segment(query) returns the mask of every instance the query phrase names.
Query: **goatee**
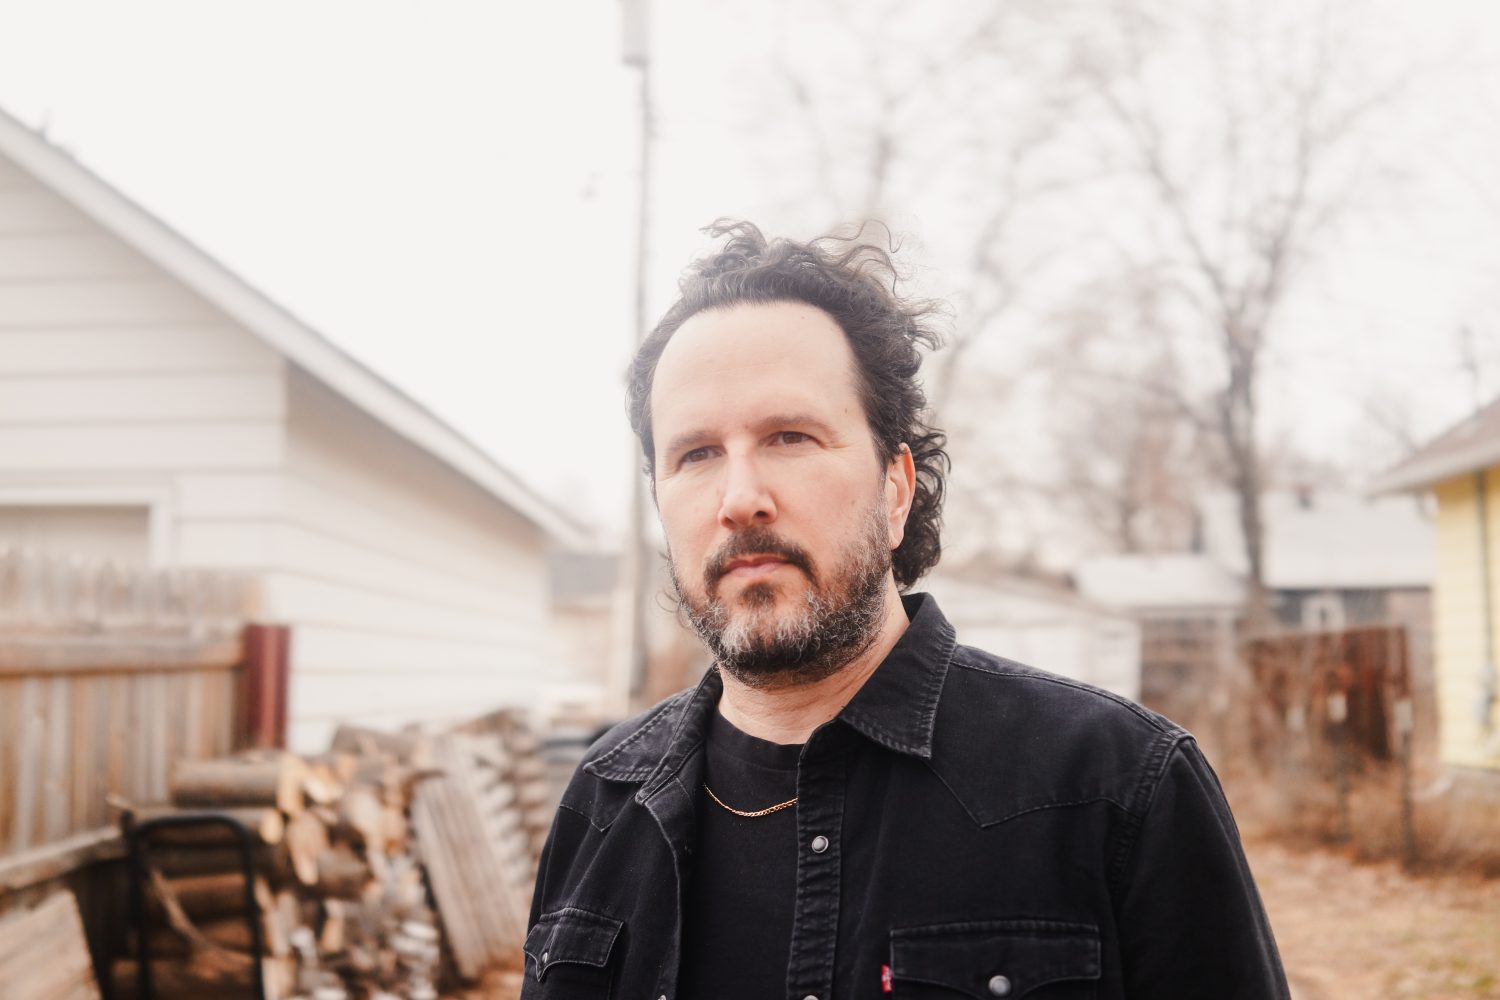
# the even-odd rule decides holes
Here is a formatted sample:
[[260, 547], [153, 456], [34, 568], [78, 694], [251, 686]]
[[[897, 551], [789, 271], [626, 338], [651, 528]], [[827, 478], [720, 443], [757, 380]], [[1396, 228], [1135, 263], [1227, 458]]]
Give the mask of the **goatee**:
[[[672, 582], [689, 621], [721, 669], [747, 686], [761, 688], [810, 683], [832, 675], [871, 647], [885, 613], [885, 598], [891, 565], [883, 505], [877, 502], [867, 515], [863, 532], [826, 573], [818, 573], [806, 551], [779, 537], [771, 528], [757, 526], [738, 531], [709, 561], [704, 573], [704, 601], [694, 601], [683, 588], [673, 564]], [[749, 554], [773, 554], [804, 574], [808, 581], [802, 595], [778, 611], [779, 585], [768, 582], [750, 584], [739, 594], [734, 610], [721, 597], [717, 586], [729, 561]]]

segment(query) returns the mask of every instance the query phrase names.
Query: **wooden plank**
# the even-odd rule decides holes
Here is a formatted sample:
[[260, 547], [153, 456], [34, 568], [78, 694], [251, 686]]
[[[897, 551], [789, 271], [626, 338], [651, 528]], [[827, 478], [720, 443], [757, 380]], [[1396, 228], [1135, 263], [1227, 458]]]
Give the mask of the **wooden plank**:
[[126, 756], [128, 744], [129, 696], [129, 677], [120, 675], [108, 677], [109, 693], [109, 709], [106, 740], [102, 741], [108, 748], [108, 765], [106, 782], [109, 793], [126, 798]]
[[229, 672], [215, 672], [205, 676], [205, 684], [209, 691], [206, 702], [210, 739], [204, 757], [222, 756], [234, 749], [235, 699], [239, 684], [240, 669]]
[[68, 780], [69, 776], [68, 748], [71, 743], [72, 703], [69, 678], [49, 678], [46, 684], [46, 760], [42, 773], [42, 809], [44, 818], [39, 843], [51, 844], [71, 834], [68, 812], [69, 798]]
[[111, 825], [74, 834], [55, 843], [48, 844], [0, 858], [0, 895], [31, 887], [67, 874], [93, 862], [124, 857], [125, 845], [118, 829]]
[[164, 694], [162, 701], [166, 711], [163, 728], [163, 758], [169, 762], [177, 761], [191, 755], [184, 753], [183, 742], [187, 708], [183, 681], [186, 675], [180, 672], [161, 675]]
[[34, 909], [9, 915], [0, 922], [0, 995], [6, 1000], [97, 1000], [100, 996], [76, 903], [71, 892], [64, 891], [54, 894]]
[[178, 637], [156, 638], [145, 636], [81, 636], [37, 634], [7, 634], [0, 641], [0, 675], [23, 675], [82, 674], [208, 670], [227, 670], [239, 665], [240, 651], [238, 639], [195, 640]]
[[39, 821], [39, 803], [45, 722], [43, 704], [43, 681], [34, 677], [25, 679], [22, 683], [20, 716], [21, 750], [16, 779], [16, 819], [11, 850], [24, 850], [37, 842], [36, 828]]
[[204, 744], [205, 739], [204, 714], [205, 679], [202, 671], [195, 671], [182, 678], [184, 705], [182, 720], [182, 745], [177, 755], [182, 757], [201, 758], [209, 756], [211, 752]]
[[106, 825], [111, 821], [107, 798], [110, 792], [109, 759], [111, 736], [109, 729], [110, 708], [109, 695], [111, 680], [108, 676], [100, 676], [92, 679], [93, 695], [91, 699], [92, 717], [87, 731], [93, 736], [87, 751], [92, 760], [90, 772], [91, 781], [90, 798], [87, 815], [80, 828], [89, 829]]
[[167, 718], [166, 675], [161, 672], [142, 677], [142, 684], [148, 688], [147, 707], [150, 714], [148, 753], [150, 782], [147, 788], [147, 801], [159, 802], [167, 799], [169, 784], [168, 775], [171, 763], [167, 753], [166, 734], [169, 723]]
[[92, 772], [94, 757], [90, 750], [98, 735], [91, 727], [94, 688], [97, 683], [97, 678], [84, 677], [73, 679], [71, 686], [71, 711], [67, 756], [68, 774], [67, 778], [68, 824], [70, 831], [87, 830], [90, 804], [94, 796], [94, 785]]
[[148, 676], [143, 674], [132, 677], [129, 692], [131, 710], [128, 731], [129, 750], [126, 777], [127, 786], [126, 797], [132, 802], [138, 803], [155, 801], [150, 786], [149, 734], [148, 729], [152, 722], [147, 685]]
[[427, 780], [417, 787], [412, 807], [413, 824], [432, 890], [461, 975], [472, 980], [485, 970], [503, 964], [517, 953], [525, 932], [525, 908], [509, 867], [488, 834], [475, 797], [483, 781], [472, 765], [465, 738], [451, 735], [440, 738], [434, 748], [438, 763], [448, 774]]
[[16, 808], [21, 750], [20, 708], [22, 680], [0, 677], [0, 858], [10, 853], [15, 834]]

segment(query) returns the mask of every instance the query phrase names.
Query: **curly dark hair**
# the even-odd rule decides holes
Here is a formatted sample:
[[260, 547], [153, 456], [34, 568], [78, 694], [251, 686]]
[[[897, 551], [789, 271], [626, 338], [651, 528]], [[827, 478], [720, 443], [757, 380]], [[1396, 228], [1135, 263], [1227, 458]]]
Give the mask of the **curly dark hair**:
[[805, 243], [784, 239], [767, 240], [756, 226], [744, 221], [721, 219], [705, 230], [713, 237], [728, 237], [721, 249], [692, 263], [680, 281], [680, 295], [639, 348], [631, 364], [627, 394], [628, 417], [645, 455], [645, 471], [654, 479], [654, 445], [650, 397], [656, 366], [669, 340], [685, 321], [697, 313], [744, 303], [800, 302], [819, 308], [835, 320], [848, 339], [856, 364], [862, 406], [883, 463], [896, 458], [903, 444], [910, 448], [916, 472], [916, 487], [902, 542], [892, 554], [894, 580], [904, 592], [938, 562], [941, 551], [940, 526], [948, 463], [945, 434], [927, 421], [927, 398], [918, 378], [921, 360], [918, 348], [937, 349], [942, 339], [930, 323], [938, 307], [926, 300], [904, 299], [896, 294], [897, 272], [889, 250], [854, 236], [825, 236]]

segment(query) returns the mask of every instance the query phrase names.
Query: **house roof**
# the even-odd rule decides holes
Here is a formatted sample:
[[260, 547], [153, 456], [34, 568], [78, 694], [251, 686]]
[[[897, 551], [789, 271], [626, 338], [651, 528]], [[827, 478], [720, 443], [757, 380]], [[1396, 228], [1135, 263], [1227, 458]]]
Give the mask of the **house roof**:
[[138, 251], [349, 402], [403, 438], [431, 454], [549, 534], [562, 546], [584, 545], [585, 529], [564, 511], [540, 497], [484, 451], [425, 407], [228, 270], [219, 262], [21, 122], [0, 109], [0, 152], [110, 233]]
[[[1264, 571], [1266, 584], [1273, 590], [1380, 589], [1430, 586], [1434, 575], [1435, 546], [1431, 519], [1416, 496], [1367, 497], [1350, 491], [1269, 491], [1263, 496], [1262, 511], [1265, 528]], [[1233, 574], [1243, 578], [1247, 571], [1236, 497], [1223, 490], [1206, 495], [1198, 502], [1205, 553]]]
[[1080, 563], [1074, 574], [1081, 594], [1099, 603], [1133, 611], [1236, 609], [1244, 604], [1245, 590], [1243, 582], [1214, 559], [1200, 552], [1156, 555], [1117, 555], [1092, 558]]
[[1373, 493], [1390, 493], [1420, 491], [1440, 481], [1500, 464], [1500, 399], [1496, 399], [1479, 412], [1457, 423], [1398, 464], [1378, 477], [1370, 487]]

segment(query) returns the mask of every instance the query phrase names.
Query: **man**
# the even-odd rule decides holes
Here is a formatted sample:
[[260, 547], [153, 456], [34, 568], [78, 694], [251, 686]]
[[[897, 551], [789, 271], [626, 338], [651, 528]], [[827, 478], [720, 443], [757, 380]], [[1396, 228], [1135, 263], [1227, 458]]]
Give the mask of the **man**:
[[612, 729], [591, 749], [564, 795], [539, 871], [526, 946], [526, 997], [839, 1000], [880, 997], [1261, 998], [1288, 996], [1275, 945], [1217, 781], [1187, 732], [1122, 698], [961, 645], [930, 596], [901, 594], [937, 562], [945, 462], [943, 435], [923, 422], [918, 346], [934, 346], [924, 308], [894, 296], [889, 261], [879, 249], [835, 240], [767, 242], [750, 224], [720, 225], [726, 244], [686, 273], [681, 295], [634, 359], [629, 404], [658, 506], [679, 601], [715, 661], [701, 684]]

